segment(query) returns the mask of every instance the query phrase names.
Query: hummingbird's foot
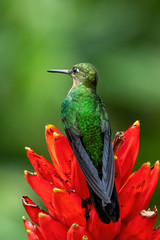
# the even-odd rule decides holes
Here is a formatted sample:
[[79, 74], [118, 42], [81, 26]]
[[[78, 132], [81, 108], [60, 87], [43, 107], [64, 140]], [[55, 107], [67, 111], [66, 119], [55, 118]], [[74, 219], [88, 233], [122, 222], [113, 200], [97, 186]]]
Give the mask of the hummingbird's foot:
[[81, 204], [82, 208], [86, 208], [85, 209], [89, 207], [86, 205], [90, 203], [90, 199], [88, 198], [86, 199], [80, 199], [82, 200]]
[[86, 221], [87, 221], [90, 215], [90, 210], [88, 209], [85, 210], [85, 215]]
[[85, 208], [85, 215], [84, 215], [86, 219], [86, 221], [87, 221], [90, 215], [90, 210], [88, 208], [88, 204], [91, 202], [89, 198], [85, 199], [80, 199], [82, 200], [81, 204], [82, 208]]

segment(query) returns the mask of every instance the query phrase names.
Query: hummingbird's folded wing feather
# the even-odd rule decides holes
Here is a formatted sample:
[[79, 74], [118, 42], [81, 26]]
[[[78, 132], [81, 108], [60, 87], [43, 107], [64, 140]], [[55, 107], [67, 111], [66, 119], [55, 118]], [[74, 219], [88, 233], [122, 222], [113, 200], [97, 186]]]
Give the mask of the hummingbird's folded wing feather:
[[[120, 213], [118, 199], [116, 188], [114, 182], [114, 171], [115, 173], [114, 166], [114, 157], [112, 145], [111, 136], [111, 131], [110, 124], [108, 120], [104, 121], [102, 121], [101, 128], [101, 130], [104, 135], [104, 145], [103, 154], [102, 173], [102, 181], [103, 189], [106, 191], [107, 195], [111, 200], [111, 205], [109, 204], [105, 209], [107, 213], [111, 213], [109, 215], [110, 220], [112, 220], [112, 222], [117, 222], [119, 218]], [[109, 207], [110, 209], [107, 208]]]
[[[104, 136], [104, 145], [103, 154], [102, 171], [102, 182], [103, 188], [107, 193], [107, 197], [108, 195], [110, 199], [113, 191], [114, 183], [114, 158], [112, 144], [111, 137], [110, 126], [106, 127], [106, 128], [101, 126], [101, 130]], [[107, 120], [105, 125], [108, 125], [109, 123]]]

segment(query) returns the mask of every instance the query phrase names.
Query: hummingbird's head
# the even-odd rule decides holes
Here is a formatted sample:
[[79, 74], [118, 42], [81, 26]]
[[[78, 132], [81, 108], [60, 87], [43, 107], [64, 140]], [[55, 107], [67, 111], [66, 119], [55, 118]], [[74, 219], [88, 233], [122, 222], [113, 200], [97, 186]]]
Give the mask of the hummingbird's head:
[[92, 64], [88, 63], [81, 63], [74, 65], [70, 71], [70, 74], [73, 79], [73, 84], [74, 86], [82, 84], [89, 88], [96, 88], [97, 83], [98, 79], [98, 74], [96, 69]]
[[73, 79], [73, 86], [84, 85], [88, 88], [91, 88], [96, 89], [96, 87], [98, 79], [98, 74], [96, 69], [92, 64], [88, 63], [80, 63], [73, 66], [72, 69], [68, 70], [58, 70], [54, 69], [52, 70], [48, 70], [48, 72], [51, 72], [62, 73], [70, 75]]

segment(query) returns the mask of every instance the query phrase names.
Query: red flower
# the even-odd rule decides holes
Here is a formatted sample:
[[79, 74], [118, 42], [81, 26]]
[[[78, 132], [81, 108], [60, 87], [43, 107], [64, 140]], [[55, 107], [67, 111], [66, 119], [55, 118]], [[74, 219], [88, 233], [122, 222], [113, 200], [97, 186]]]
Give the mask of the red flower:
[[159, 175], [159, 161], [155, 163], [154, 167], [150, 168], [150, 163], [145, 163], [138, 171], [131, 174], [132, 170], [138, 154], [139, 146], [139, 139], [140, 125], [137, 120], [126, 132], [117, 133], [113, 145], [115, 157], [115, 180], [120, 206], [120, 220], [116, 223], [105, 224], [101, 222], [90, 201], [88, 189], [86, 181], [81, 171], [70, 146], [67, 139], [52, 125], [46, 126], [46, 138], [48, 149], [52, 159], [52, 164], [29, 148], [26, 147], [27, 155], [36, 172], [34, 173], [24, 171], [26, 180], [35, 192], [41, 198], [49, 212], [44, 211], [33, 202], [26, 195], [22, 199], [23, 205], [31, 220], [23, 218], [24, 224], [27, 234], [29, 240], [88, 240], [111, 240], [115, 239], [120, 240], [124, 239], [135, 240], [156, 240], [160, 239], [160, 229], [154, 230], [153, 229], [157, 216], [157, 211], [156, 206], [153, 211], [149, 210], [145, 211], [149, 203], [151, 197], [156, 187]]

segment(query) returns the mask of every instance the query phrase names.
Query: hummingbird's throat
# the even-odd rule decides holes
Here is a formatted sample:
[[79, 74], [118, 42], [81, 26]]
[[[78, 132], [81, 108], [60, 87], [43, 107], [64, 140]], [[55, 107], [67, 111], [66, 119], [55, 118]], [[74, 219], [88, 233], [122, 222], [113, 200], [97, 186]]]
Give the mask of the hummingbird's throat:
[[74, 87], [78, 85], [78, 81], [74, 78], [73, 79], [73, 87]]

